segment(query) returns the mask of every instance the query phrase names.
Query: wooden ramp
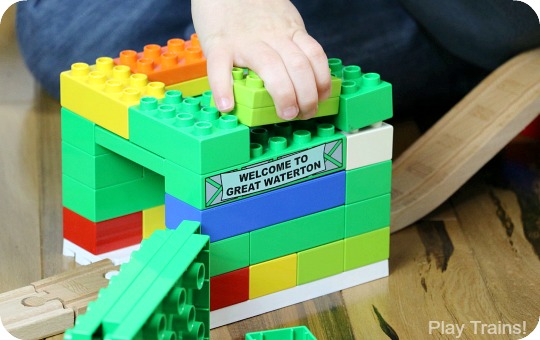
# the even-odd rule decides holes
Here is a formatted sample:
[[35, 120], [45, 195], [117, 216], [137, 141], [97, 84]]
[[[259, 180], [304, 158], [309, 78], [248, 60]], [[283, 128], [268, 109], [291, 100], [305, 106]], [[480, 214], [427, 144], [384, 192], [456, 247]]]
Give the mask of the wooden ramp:
[[447, 199], [470, 178], [514, 137], [539, 115], [540, 109], [540, 48], [517, 56], [496, 70], [473, 90], [402, 154], [393, 164], [393, 178], [391, 228], [392, 232], [398, 231], [425, 216]]

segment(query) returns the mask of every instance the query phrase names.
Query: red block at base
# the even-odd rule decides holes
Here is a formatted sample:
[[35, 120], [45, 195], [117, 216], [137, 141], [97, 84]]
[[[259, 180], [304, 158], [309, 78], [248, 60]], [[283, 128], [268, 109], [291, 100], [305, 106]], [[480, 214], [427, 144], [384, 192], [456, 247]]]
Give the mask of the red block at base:
[[249, 267], [248, 267], [237, 270], [216, 276], [210, 278], [210, 311], [219, 309], [245, 301], [249, 300]]
[[74, 212], [64, 206], [63, 211], [63, 226], [64, 238], [72, 242], [90, 252], [96, 255], [126, 247], [140, 243], [142, 239], [142, 212], [138, 212], [131, 214], [99, 222], [93, 222]]

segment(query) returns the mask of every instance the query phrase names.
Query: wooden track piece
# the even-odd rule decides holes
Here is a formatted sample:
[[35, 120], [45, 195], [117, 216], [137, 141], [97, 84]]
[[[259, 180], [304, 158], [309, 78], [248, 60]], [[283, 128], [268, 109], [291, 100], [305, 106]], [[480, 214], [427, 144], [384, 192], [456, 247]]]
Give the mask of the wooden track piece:
[[519, 55], [502, 65], [484, 80], [403, 153], [393, 164], [393, 178], [391, 228], [392, 232], [398, 231], [426, 215], [446, 200], [483, 166], [513, 138], [538, 116], [540, 109], [540, 48]]
[[84, 313], [89, 302], [96, 299], [100, 289], [106, 287], [109, 281], [104, 274], [118, 270], [118, 266], [114, 266], [110, 260], [104, 260], [87, 266], [79, 267], [55, 276], [35, 282], [30, 285], [15, 290], [0, 294], [0, 318], [5, 328], [13, 335], [19, 338], [26, 339], [42, 338], [64, 332], [68, 328], [73, 327], [75, 318], [79, 313]]

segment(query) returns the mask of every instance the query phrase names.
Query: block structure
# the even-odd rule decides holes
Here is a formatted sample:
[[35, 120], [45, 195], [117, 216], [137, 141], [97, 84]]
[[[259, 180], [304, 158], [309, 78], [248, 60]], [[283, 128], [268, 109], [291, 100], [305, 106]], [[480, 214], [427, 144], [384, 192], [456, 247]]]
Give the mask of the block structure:
[[[222, 114], [213, 106], [206, 73], [206, 63], [195, 35], [188, 42], [172, 38], [166, 46], [147, 45], [142, 52], [124, 50], [117, 59], [100, 57], [95, 65], [77, 64], [61, 75], [65, 253], [75, 253], [77, 261], [85, 263], [104, 257], [123, 262], [142, 238], [142, 246], [124, 271], [136, 278], [149, 276], [147, 282], [134, 284], [111, 282], [111, 291], [126, 290], [120, 296], [150, 291], [149, 283], [165, 284], [165, 277], [155, 274], [173, 269], [166, 263], [159, 263], [160, 271], [150, 273], [148, 267], [139, 263], [140, 254], [153, 252], [147, 241], [182, 235], [176, 249], [198, 244], [196, 249], [186, 248], [189, 254], [196, 253], [197, 262], [212, 261], [212, 268], [206, 267], [203, 288], [192, 293], [207, 306], [193, 324], [215, 327], [388, 275], [392, 139], [393, 127], [381, 121], [392, 116], [391, 86], [374, 73], [362, 73], [358, 66], [343, 66], [338, 58], [328, 60], [333, 79], [330, 99], [320, 103], [318, 117], [307, 121], [285, 122], [276, 117], [274, 104], [261, 79], [249, 70], [233, 68], [235, 112]], [[193, 338], [174, 327], [187, 328], [184, 316], [169, 316], [163, 309], [170, 305], [164, 302], [139, 315], [133, 313], [150, 299], [165, 301], [179, 297], [177, 289], [167, 286], [160, 295], [152, 294], [125, 302], [108, 302], [98, 309], [102, 314], [85, 319], [68, 334], [94, 336], [97, 328], [112, 338], [119, 337], [155, 335], [168, 336], [175, 332], [177, 338]], [[121, 318], [143, 327], [134, 333], [121, 325]], [[205, 234], [210, 244], [197, 243], [198, 233]], [[207, 311], [212, 310], [213, 322], [207, 324]], [[178, 289], [181, 279], [174, 275], [175, 285]], [[190, 264], [182, 263], [181, 268], [190, 268]]]

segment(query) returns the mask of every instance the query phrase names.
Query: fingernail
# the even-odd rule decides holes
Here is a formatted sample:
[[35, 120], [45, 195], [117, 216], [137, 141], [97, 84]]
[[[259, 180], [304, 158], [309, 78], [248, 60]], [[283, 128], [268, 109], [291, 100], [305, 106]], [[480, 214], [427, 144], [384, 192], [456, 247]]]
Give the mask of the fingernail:
[[231, 109], [231, 102], [228, 98], [224, 97], [218, 99], [216, 104], [219, 111], [226, 111]]
[[290, 120], [295, 118], [298, 114], [299, 112], [298, 108], [293, 106], [294, 107], [289, 107], [285, 109], [282, 113], [282, 118], [286, 120]]

